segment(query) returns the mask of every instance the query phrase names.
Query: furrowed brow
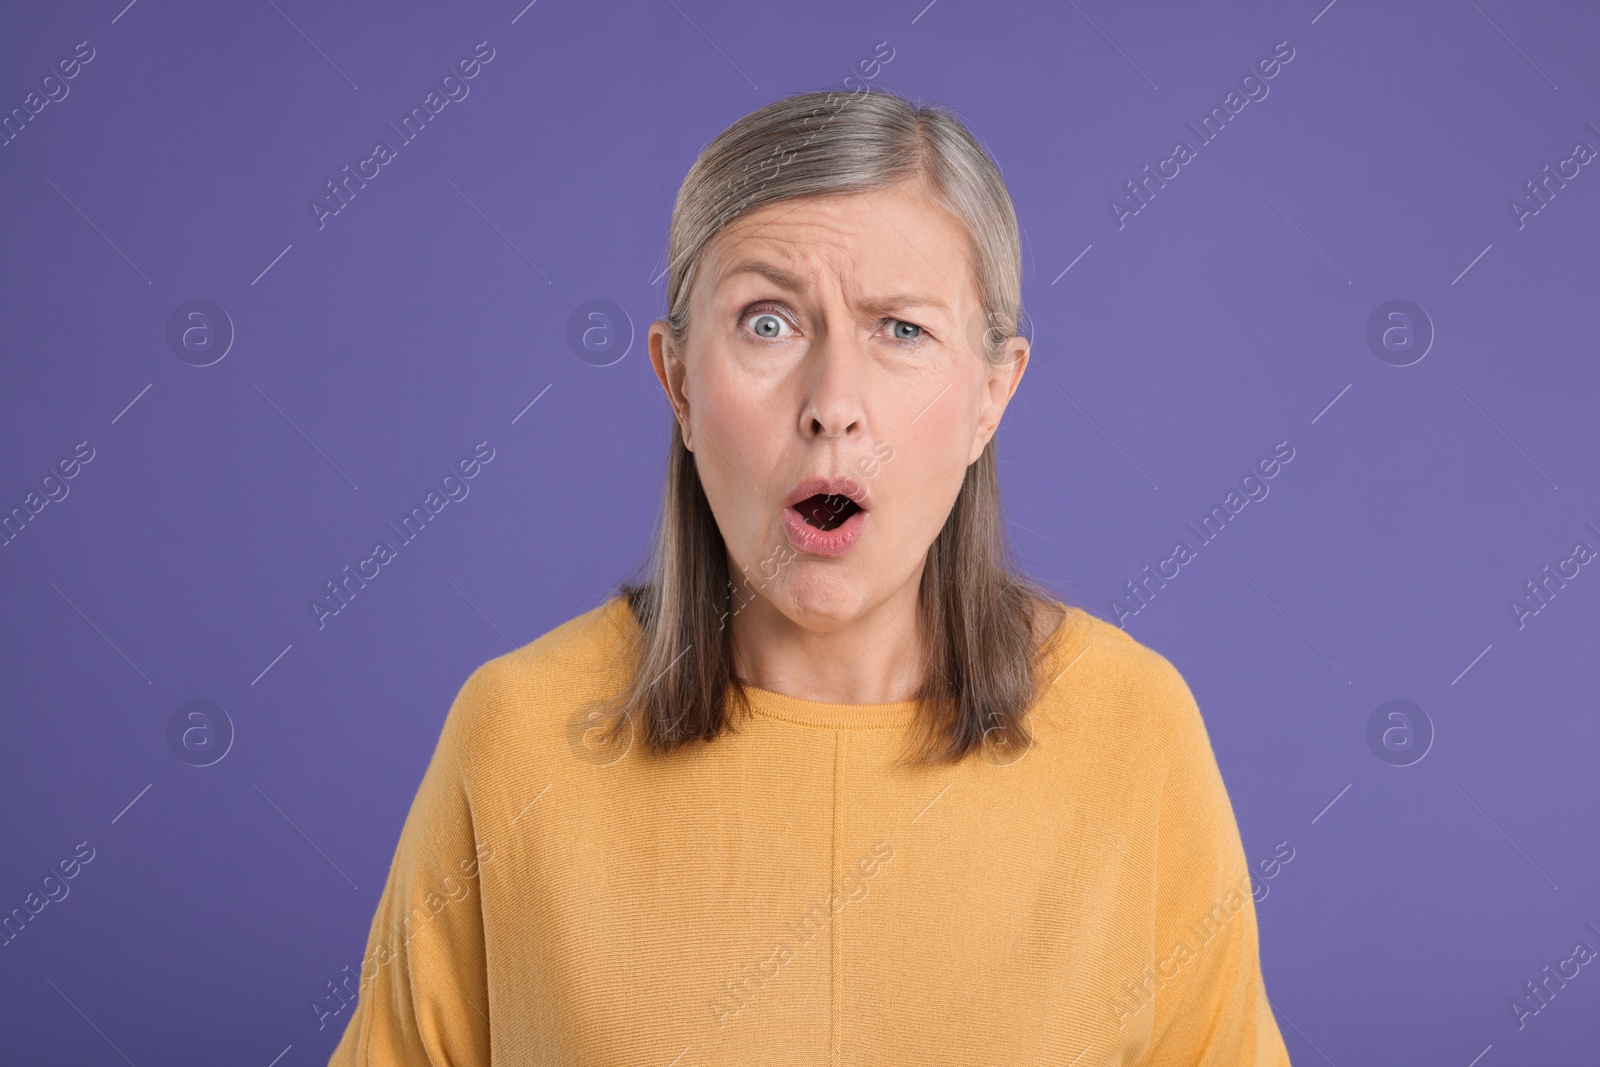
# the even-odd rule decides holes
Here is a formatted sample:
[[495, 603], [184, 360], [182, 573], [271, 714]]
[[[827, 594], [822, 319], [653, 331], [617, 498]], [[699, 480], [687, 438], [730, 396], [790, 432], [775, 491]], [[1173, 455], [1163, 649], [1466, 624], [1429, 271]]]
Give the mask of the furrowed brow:
[[949, 314], [949, 307], [945, 302], [926, 295], [904, 291], [863, 299], [857, 302], [864, 311], [881, 315], [900, 310], [915, 308], [926, 308]]
[[[898, 291], [874, 297], [865, 298], [857, 302], [863, 310], [876, 315], [883, 315], [899, 310], [915, 308], [929, 308], [950, 315], [950, 309], [947, 303], [931, 296], [908, 291]], [[723, 283], [742, 273], [753, 273], [793, 292], [805, 292], [809, 287], [809, 280], [774, 265], [760, 260], [747, 260], [733, 266], [722, 275]]]
[[774, 265], [758, 260], [748, 260], [734, 266], [722, 275], [723, 282], [743, 273], [753, 273], [766, 278], [775, 284], [796, 292], [804, 291], [807, 287], [806, 281], [799, 276], [786, 271]]

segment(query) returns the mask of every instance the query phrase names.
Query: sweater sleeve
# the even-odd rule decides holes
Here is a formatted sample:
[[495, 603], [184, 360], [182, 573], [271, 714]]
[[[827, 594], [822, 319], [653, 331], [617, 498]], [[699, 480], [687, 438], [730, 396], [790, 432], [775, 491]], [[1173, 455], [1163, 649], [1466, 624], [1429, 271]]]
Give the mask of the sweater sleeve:
[[493, 843], [477, 840], [464, 766], [465, 735], [472, 710], [482, 701], [482, 668], [469, 678], [456, 697], [404, 823], [390, 869], [372, 921], [360, 973], [357, 1003], [328, 1067], [405, 1064], [409, 1067], [482, 1067], [489, 1062], [487, 979], [479, 872], [494, 859]]
[[1152, 694], [1161, 724], [1159, 734], [1169, 739], [1169, 755], [1160, 795], [1155, 879], [1154, 1014], [1151, 1045], [1137, 1067], [1289, 1067], [1289, 1058], [1264, 988], [1259, 959], [1257, 920], [1249, 870], [1234, 814], [1209, 737], [1192, 692], [1175, 667], [1157, 655], [1157, 684]]

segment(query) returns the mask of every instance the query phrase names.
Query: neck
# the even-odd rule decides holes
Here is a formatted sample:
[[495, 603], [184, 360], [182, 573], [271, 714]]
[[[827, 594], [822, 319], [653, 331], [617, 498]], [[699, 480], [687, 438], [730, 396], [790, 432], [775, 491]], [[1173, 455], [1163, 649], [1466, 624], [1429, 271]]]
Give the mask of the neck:
[[894, 703], [913, 699], [929, 668], [917, 606], [920, 572], [889, 597], [868, 602], [853, 590], [817, 608], [785, 588], [772, 590], [783, 606], [758, 593], [731, 619], [735, 671], [742, 680], [759, 688], [802, 699], [841, 704]]

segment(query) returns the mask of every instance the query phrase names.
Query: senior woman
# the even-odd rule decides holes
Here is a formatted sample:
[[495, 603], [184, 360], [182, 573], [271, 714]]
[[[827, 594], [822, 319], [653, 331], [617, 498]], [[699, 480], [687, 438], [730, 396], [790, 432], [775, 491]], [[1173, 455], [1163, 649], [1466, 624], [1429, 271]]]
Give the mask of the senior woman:
[[1276, 1067], [1289, 1061], [1262, 984], [1250, 870], [1205, 726], [1186, 682], [1162, 655], [1014, 571], [1000, 513], [993, 437], [1030, 357], [1020, 317], [1020, 252], [1016, 216], [996, 166], [949, 112], [874, 93], [798, 93], [742, 117], [707, 146], [682, 182], [670, 223], [666, 317], [649, 331], [650, 360], [675, 414], [661, 521], [644, 580], [471, 674], [451, 707], [401, 836], [359, 973], [339, 996], [360, 994], [330, 1064], [448, 1065], [1008, 1064]]

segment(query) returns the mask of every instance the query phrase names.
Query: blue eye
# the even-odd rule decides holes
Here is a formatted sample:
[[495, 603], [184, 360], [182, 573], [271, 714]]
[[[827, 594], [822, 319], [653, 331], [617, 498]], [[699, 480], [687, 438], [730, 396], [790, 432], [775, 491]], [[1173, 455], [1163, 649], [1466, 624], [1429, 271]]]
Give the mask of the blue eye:
[[775, 339], [781, 335], [781, 331], [784, 324], [782, 319], [771, 313], [762, 313], [755, 316], [752, 321], [752, 331], [759, 337], [770, 339]]
[[[896, 340], [907, 341], [916, 339], [922, 335], [923, 328], [919, 325], [902, 320], [890, 320], [895, 324], [893, 334]], [[903, 327], [915, 332], [906, 333], [902, 332]]]

